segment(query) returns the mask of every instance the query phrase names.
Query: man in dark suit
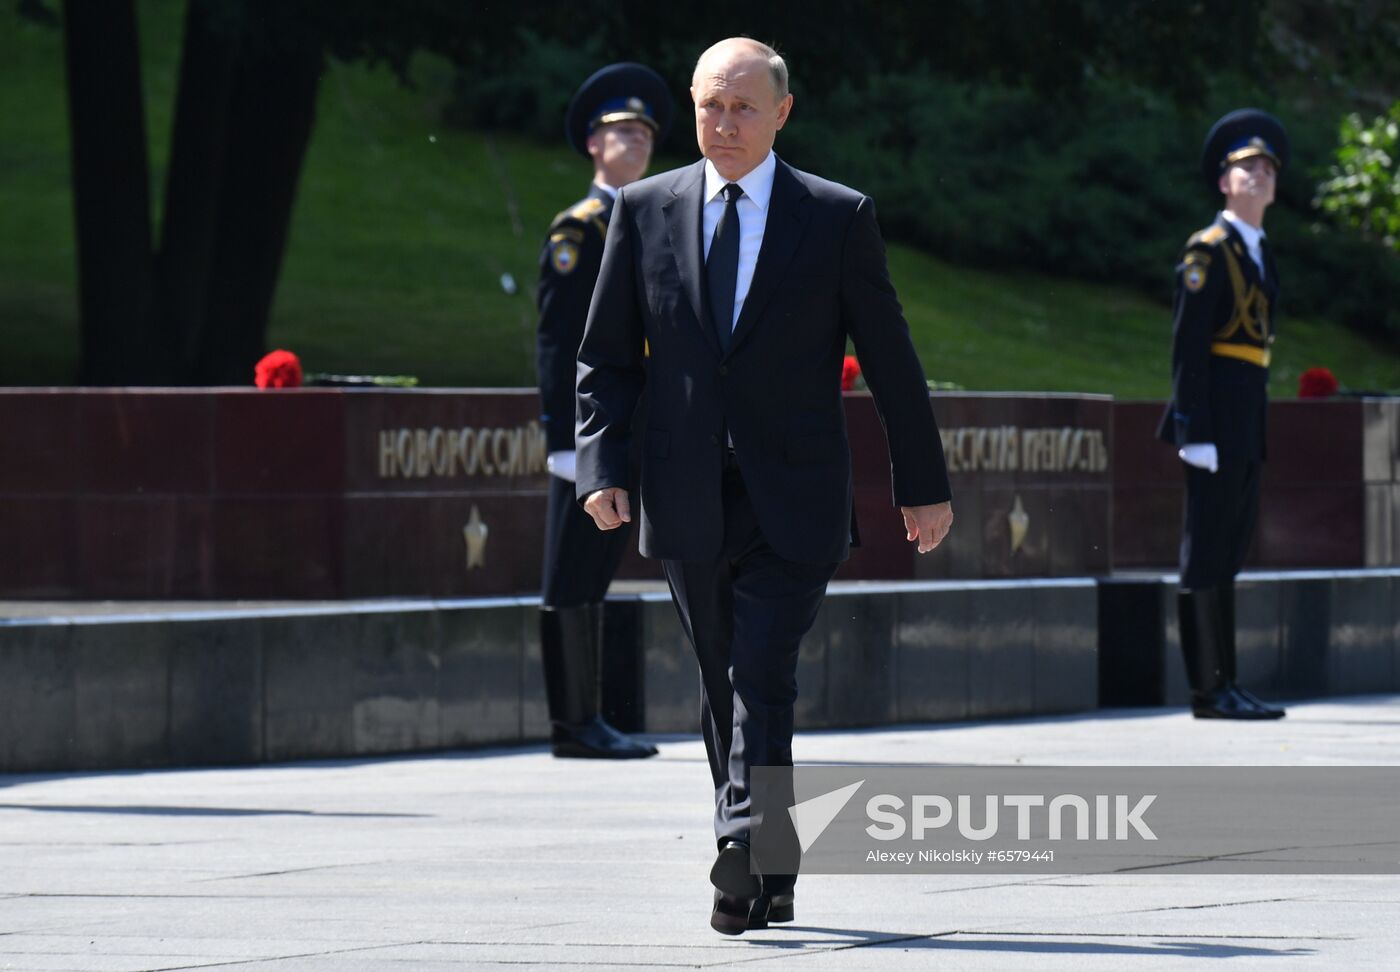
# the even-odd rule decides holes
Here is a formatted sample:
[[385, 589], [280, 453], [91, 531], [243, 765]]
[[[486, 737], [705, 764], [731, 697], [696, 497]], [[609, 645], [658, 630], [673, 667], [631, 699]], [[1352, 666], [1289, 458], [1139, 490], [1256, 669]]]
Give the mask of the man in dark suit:
[[739, 37], [710, 47], [696, 65], [691, 90], [702, 162], [630, 185], [619, 194], [578, 361], [578, 496], [601, 529], [614, 530], [632, 519], [632, 498], [625, 486], [632, 413], [644, 381], [648, 398], [640, 493], [642, 554], [662, 560], [682, 623], [698, 659], [702, 684], [702, 727], [716, 794], [713, 928], [730, 934], [792, 918], [795, 875], [772, 873], [751, 857], [750, 773], [753, 766], [790, 766], [798, 645], [814, 620], [828, 582], [848, 552], [852, 525], [852, 478], [840, 384], [846, 341], [852, 340], [885, 425], [892, 462], [894, 502], [902, 509], [907, 538], [925, 553], [942, 541], [952, 523], [949, 484], [926, 383], [888, 273], [871, 200], [855, 191], [792, 168], [773, 155], [772, 146], [792, 107], [785, 64], [771, 47]]
[[1275, 719], [1285, 714], [1235, 684], [1234, 578], [1246, 557], [1257, 517], [1260, 469], [1265, 453], [1267, 386], [1279, 288], [1278, 273], [1262, 229], [1265, 210], [1273, 202], [1277, 174], [1288, 158], [1288, 139], [1280, 122], [1264, 112], [1245, 108], [1222, 117], [1208, 134], [1202, 154], [1202, 172], [1208, 184], [1223, 194], [1225, 206], [1212, 225], [1190, 237], [1177, 266], [1172, 362], [1173, 396], [1158, 430], [1159, 437], [1177, 447], [1187, 476], [1178, 606], [1180, 639], [1192, 693], [1192, 711], [1196, 718]]
[[541, 254], [538, 299], [537, 367], [551, 478], [547, 510], [540, 623], [542, 658], [552, 729], [552, 749], [556, 757], [603, 758], [644, 758], [658, 751], [621, 733], [600, 716], [600, 686], [602, 603], [631, 536], [628, 530], [600, 533], [575, 501], [574, 448], [576, 357], [602, 256], [608, 223], [617, 191], [645, 175], [655, 139], [670, 126], [671, 100], [663, 80], [645, 65], [622, 63], [606, 66], [587, 79], [573, 97], [566, 114], [566, 135], [576, 150], [593, 161], [594, 175], [588, 196], [554, 218]]

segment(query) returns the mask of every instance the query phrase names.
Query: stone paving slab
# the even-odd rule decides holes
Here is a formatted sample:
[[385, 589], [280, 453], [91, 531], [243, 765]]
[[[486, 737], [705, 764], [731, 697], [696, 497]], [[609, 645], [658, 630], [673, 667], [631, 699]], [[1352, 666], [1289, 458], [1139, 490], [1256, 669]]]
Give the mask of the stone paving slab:
[[[0, 970], [419, 970], [516, 967], [571, 968], [1027, 969], [1192, 968], [1228, 959], [1228, 968], [1395, 968], [1400, 948], [1400, 876], [991, 875], [806, 876], [799, 886], [797, 922], [729, 940], [709, 930], [710, 789], [702, 745], [694, 737], [660, 737], [661, 757], [636, 764], [554, 760], [537, 747], [379, 759], [171, 771], [0, 776]], [[1283, 722], [1251, 725], [1192, 721], [1181, 711], [1129, 710], [1068, 717], [802, 734], [794, 745], [799, 762], [1087, 765], [1392, 765], [1400, 762], [1400, 696], [1295, 704]]]

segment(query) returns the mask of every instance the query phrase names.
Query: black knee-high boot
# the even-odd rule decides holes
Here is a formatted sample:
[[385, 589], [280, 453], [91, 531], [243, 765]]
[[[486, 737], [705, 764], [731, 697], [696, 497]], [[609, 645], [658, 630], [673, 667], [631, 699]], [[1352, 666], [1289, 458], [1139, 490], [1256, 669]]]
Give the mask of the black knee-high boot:
[[1192, 693], [1192, 712], [1195, 717], [1244, 720], [1276, 718], [1240, 695], [1233, 685], [1233, 625], [1229, 639], [1225, 636], [1224, 611], [1220, 587], [1178, 592], [1178, 609], [1181, 646]]
[[554, 756], [568, 758], [642, 758], [658, 754], [655, 747], [634, 740], [612, 727], [599, 715], [602, 605], [593, 604], [574, 607], [541, 609], [541, 646], [547, 698], [552, 727], [551, 737]]
[[1226, 647], [1224, 654], [1227, 680], [1237, 694], [1262, 714], [1259, 718], [1274, 719], [1281, 718], [1286, 714], [1284, 709], [1265, 703], [1246, 689], [1237, 685], [1236, 638], [1234, 584], [1233, 579], [1220, 585], [1220, 594], [1221, 610], [1220, 614], [1221, 638]]

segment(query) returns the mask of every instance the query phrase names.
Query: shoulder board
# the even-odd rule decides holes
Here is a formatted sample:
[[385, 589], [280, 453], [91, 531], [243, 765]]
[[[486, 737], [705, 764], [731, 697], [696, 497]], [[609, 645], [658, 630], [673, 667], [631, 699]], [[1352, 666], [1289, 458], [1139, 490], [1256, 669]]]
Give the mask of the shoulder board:
[[1226, 231], [1216, 223], [1192, 235], [1187, 242], [1187, 247], [1200, 245], [1211, 246], [1217, 245], [1227, 237]]
[[591, 197], [557, 214], [550, 226], [551, 232], [557, 229], [564, 223], [595, 223], [600, 230], [605, 229], [599, 217], [605, 207], [602, 201]]
[[603, 202], [595, 197], [589, 197], [567, 210], [570, 216], [581, 221], [589, 219], [601, 213], [605, 207]]

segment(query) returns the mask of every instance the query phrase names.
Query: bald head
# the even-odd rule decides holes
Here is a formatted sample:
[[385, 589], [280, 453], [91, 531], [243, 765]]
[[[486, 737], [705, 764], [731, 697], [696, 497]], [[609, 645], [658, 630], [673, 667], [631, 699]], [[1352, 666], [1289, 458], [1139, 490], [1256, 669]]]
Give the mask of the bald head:
[[697, 60], [692, 77], [692, 88], [705, 70], [710, 72], [729, 65], [736, 61], [753, 61], [762, 63], [768, 71], [776, 100], [781, 100], [788, 95], [788, 71], [785, 61], [771, 46], [747, 37], [735, 37], [720, 41], [704, 51]]

